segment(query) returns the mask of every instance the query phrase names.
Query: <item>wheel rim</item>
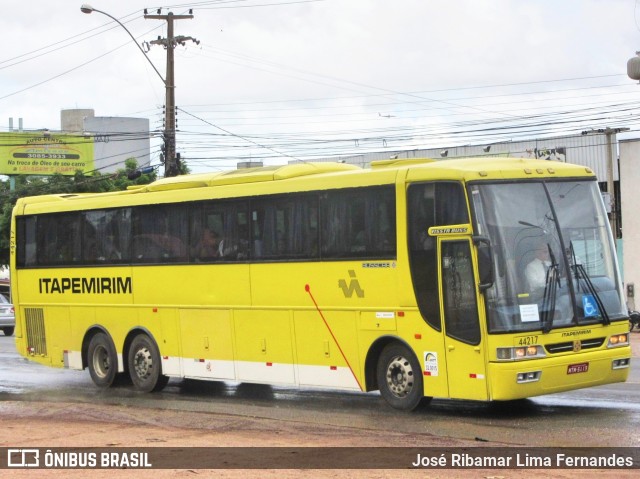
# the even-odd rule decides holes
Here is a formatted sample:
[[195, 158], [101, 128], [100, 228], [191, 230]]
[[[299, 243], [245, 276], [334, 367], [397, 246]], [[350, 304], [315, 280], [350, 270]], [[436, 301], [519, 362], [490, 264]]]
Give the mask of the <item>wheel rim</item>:
[[96, 347], [93, 356], [93, 369], [95, 373], [98, 377], [103, 378], [107, 377], [111, 368], [111, 361], [109, 353], [107, 349], [104, 346], [100, 345]]
[[134, 369], [137, 376], [141, 379], [145, 379], [151, 375], [151, 371], [153, 364], [152, 355], [148, 348], [140, 348], [135, 354], [133, 360]]
[[414, 374], [410, 361], [407, 358], [400, 356], [395, 357], [389, 362], [386, 373], [386, 378], [388, 390], [394, 395], [399, 398], [404, 398], [410, 393], [413, 388], [414, 382], [413, 378]]

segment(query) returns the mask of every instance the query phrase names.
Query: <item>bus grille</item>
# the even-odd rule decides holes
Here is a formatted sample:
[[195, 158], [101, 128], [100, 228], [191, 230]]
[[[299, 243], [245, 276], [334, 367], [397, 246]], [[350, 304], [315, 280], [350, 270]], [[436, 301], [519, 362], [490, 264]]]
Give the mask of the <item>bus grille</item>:
[[[574, 351], [574, 341], [565, 342], [545, 345], [545, 348], [548, 353], [553, 354], [568, 352]], [[598, 348], [602, 346], [606, 338], [591, 338], [589, 339], [579, 340], [580, 346], [580, 350]]]
[[41, 308], [25, 308], [26, 331], [28, 350], [29, 354], [46, 356], [47, 352], [45, 331], [43, 309]]

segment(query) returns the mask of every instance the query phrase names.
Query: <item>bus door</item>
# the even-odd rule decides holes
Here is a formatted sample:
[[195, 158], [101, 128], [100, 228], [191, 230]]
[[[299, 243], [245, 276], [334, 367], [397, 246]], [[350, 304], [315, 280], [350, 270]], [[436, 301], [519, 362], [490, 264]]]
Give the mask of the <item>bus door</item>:
[[481, 340], [477, 292], [472, 257], [472, 243], [468, 237], [439, 237], [440, 266], [439, 264], [442, 322], [443, 326], [448, 380], [450, 397], [479, 400], [488, 400], [488, 394], [484, 345]]

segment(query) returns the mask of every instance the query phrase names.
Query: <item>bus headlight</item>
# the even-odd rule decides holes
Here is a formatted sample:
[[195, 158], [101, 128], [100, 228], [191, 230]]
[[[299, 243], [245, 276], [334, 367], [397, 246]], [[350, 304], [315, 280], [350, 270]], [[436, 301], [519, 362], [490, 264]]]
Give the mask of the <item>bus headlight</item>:
[[539, 346], [511, 347], [501, 347], [497, 348], [497, 359], [505, 361], [524, 360], [546, 357], [546, 354], [543, 347], [538, 345]]
[[607, 347], [609, 348], [625, 346], [629, 345], [629, 334], [627, 333], [623, 333], [625, 334], [620, 334], [614, 335], [609, 338], [608, 345]]

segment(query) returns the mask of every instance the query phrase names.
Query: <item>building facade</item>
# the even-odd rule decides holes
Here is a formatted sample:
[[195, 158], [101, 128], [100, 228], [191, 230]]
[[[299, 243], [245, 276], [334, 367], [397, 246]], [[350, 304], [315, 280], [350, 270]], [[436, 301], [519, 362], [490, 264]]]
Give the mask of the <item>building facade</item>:
[[89, 139], [93, 139], [93, 147], [95, 166], [95, 170], [102, 174], [111, 173], [124, 168], [125, 161], [130, 158], [136, 158], [139, 167], [149, 166], [151, 161], [150, 144], [151, 134], [149, 130], [150, 124], [149, 119], [145, 118], [117, 117], [97, 117], [92, 109], [74, 109], [61, 111], [61, 129], [65, 132], [82, 135]]

